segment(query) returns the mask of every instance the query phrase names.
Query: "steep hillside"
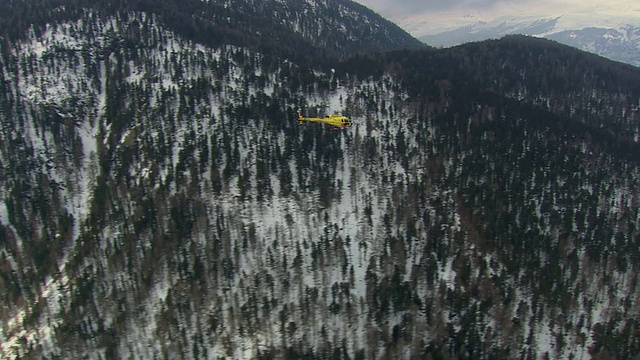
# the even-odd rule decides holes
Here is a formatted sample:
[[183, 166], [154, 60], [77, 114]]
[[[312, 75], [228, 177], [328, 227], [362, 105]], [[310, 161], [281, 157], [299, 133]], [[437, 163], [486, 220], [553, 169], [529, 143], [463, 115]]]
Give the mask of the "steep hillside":
[[443, 80], [450, 82], [457, 95], [476, 101], [489, 101], [486, 97], [516, 99], [521, 105], [525, 104], [559, 115], [566, 115], [570, 123], [584, 123], [590, 131], [601, 132], [603, 136], [615, 139], [609, 146], [621, 147], [637, 160], [637, 152], [623, 147], [636, 145], [640, 135], [638, 127], [638, 100], [640, 96], [640, 73], [636, 67], [616, 63], [596, 55], [577, 50], [569, 46], [544, 39], [516, 35], [497, 40], [492, 40], [435, 51], [407, 52], [392, 52], [375, 57], [369, 56], [353, 57], [341, 66], [342, 71], [379, 76], [386, 70], [395, 74], [402, 87], [415, 99], [438, 97], [440, 89], [433, 84]]
[[196, 42], [210, 46], [233, 45], [248, 48], [263, 54], [289, 59], [312, 66], [322, 66], [355, 54], [424, 47], [424, 45], [394, 24], [368, 9], [349, 0], [331, 1], [324, 0], [286, 1], [271, 0], [267, 1], [236, 0], [214, 1], [190, 0], [179, 1], [169, 0], [156, 1], [134, 0], [98, 1], [74, 0], [46, 0], [39, 4], [26, 0], [16, 0], [0, 3], [0, 29], [4, 29], [1, 40], [5, 43], [4, 48], [10, 48], [10, 41], [19, 40], [32, 28], [38, 36], [50, 25], [68, 21], [76, 21], [88, 11], [104, 17], [113, 16], [117, 13], [142, 12], [156, 16], [159, 22], [179, 35]]
[[[0, 353], [3, 357], [42, 358], [430, 358], [631, 358], [640, 352], [638, 265], [640, 234], [638, 70], [545, 42], [518, 37], [448, 49], [364, 55], [325, 72], [284, 56], [287, 46], [264, 52], [242, 36], [218, 38], [219, 46], [170, 23], [160, 12], [147, 12], [112, 1], [113, 11], [61, 9], [67, 16], [4, 40], [0, 68], [0, 319]], [[336, 110], [349, 115], [356, 125], [336, 132], [317, 124], [298, 125], [294, 113], [297, 108], [319, 115]], [[339, 55], [327, 44], [327, 60]]]

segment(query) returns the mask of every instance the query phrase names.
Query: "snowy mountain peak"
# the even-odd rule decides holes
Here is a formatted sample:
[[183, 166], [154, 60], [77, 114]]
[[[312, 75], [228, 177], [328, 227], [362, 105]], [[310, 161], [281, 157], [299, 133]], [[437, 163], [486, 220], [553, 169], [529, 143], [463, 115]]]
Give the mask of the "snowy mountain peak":
[[[633, 22], [629, 18], [599, 18], [591, 23], [587, 23], [579, 16], [565, 14], [556, 17], [540, 18], [529, 16], [505, 16], [486, 20], [482, 20], [475, 16], [465, 16], [463, 22], [458, 26], [441, 30], [429, 29], [429, 35], [419, 36], [421, 40], [432, 46], [443, 47], [455, 46], [463, 43], [488, 39], [496, 39], [507, 35], [518, 34], [548, 38], [583, 50], [591, 52], [616, 60], [640, 66], [640, 51], [639, 26], [631, 24], [637, 23], [640, 18]], [[408, 23], [406, 27], [416, 33], [421, 31], [419, 27]]]

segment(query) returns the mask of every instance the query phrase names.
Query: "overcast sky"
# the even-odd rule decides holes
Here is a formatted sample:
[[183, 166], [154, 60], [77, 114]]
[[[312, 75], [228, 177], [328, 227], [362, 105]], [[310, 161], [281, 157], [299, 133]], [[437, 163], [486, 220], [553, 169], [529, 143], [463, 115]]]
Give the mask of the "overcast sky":
[[[487, 9], [507, 2], [503, 0], [436, 0], [429, 0], [425, 1], [417, 0], [360, 0], [359, 2], [383, 14], [388, 14], [392, 16], [410, 15], [415, 13], [430, 12], [466, 11], [471, 12], [480, 9]], [[511, 3], [529, 3], [528, 1], [518, 0], [512, 0]]]
[[385, 16], [394, 17], [414, 15], [418, 13], [453, 13], [494, 12], [498, 15], [522, 12], [549, 13], [554, 13], [572, 11], [582, 11], [599, 10], [618, 13], [632, 11], [640, 12], [640, 4], [635, 0], [540, 0], [536, 1], [526, 0], [355, 0]]
[[528, 16], [537, 18], [562, 16], [568, 20], [575, 22], [601, 21], [600, 25], [609, 18], [622, 17], [640, 19], [640, 2], [636, 0], [493, 0], [355, 0], [400, 25], [415, 36], [417, 32], [428, 32], [432, 29], [451, 27], [468, 19], [478, 19], [486, 21], [505, 16]]

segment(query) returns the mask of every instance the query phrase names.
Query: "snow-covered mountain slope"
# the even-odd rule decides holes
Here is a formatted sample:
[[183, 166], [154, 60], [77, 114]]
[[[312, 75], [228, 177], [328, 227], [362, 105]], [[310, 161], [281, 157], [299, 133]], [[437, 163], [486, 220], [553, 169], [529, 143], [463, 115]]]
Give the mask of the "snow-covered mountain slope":
[[428, 44], [438, 47], [448, 47], [474, 41], [480, 41], [488, 39], [495, 39], [512, 34], [532, 35], [532, 36], [544, 34], [551, 32], [556, 28], [559, 18], [545, 19], [535, 19], [506, 17], [502, 17], [491, 21], [484, 21], [476, 19], [466, 25], [454, 28], [428, 35], [424, 35], [420, 39]]
[[[16, 113], [3, 121], [3, 133], [13, 145], [3, 149], [1, 161], [10, 171], [4, 174], [2, 222], [5, 266], [16, 275], [4, 295], [13, 300], [3, 309], [2, 354], [7, 357], [44, 355], [69, 357], [132, 356], [139, 358], [191, 356], [249, 358], [294, 344], [320, 352], [339, 347], [353, 354], [366, 346], [371, 321], [364, 303], [367, 286], [366, 273], [378, 269], [369, 260], [385, 246], [378, 241], [384, 204], [378, 193], [396, 187], [381, 180], [402, 170], [394, 160], [385, 164], [388, 170], [374, 176], [358, 169], [363, 160], [357, 148], [367, 134], [363, 125], [346, 135], [312, 127], [298, 127], [293, 117], [296, 108], [344, 110], [358, 89], [334, 84], [328, 75], [308, 73], [313, 81], [304, 86], [299, 79], [304, 71], [289, 63], [266, 64], [262, 56], [231, 47], [212, 50], [179, 38], [143, 13], [104, 19], [87, 13], [82, 19], [46, 29], [41, 36], [30, 35], [28, 41], [17, 44], [13, 53], [17, 66], [15, 75], [5, 62], [3, 84], [10, 90], [4, 104]], [[14, 191], [39, 184], [42, 202]], [[382, 89], [382, 101], [403, 95]], [[415, 257], [398, 270], [403, 274], [412, 267]], [[398, 314], [388, 319], [393, 327], [402, 322]], [[134, 48], [126, 45], [136, 37], [142, 43]], [[40, 246], [45, 254], [33, 255]], [[379, 84], [362, 84], [377, 89]]]
[[[636, 328], [632, 319], [639, 314], [637, 266], [640, 170], [634, 156], [613, 151], [612, 137], [636, 150], [638, 122], [636, 89], [611, 75], [570, 99], [557, 97], [555, 88], [527, 88], [532, 81], [548, 81], [527, 69], [558, 75], [548, 82], [561, 82], [560, 71], [544, 71], [535, 57], [520, 68], [514, 59], [470, 58], [481, 53], [397, 53], [398, 58], [376, 67], [364, 61], [323, 72], [237, 46], [211, 47], [180, 35], [153, 13], [126, 11], [107, 16], [88, 10], [75, 19], [32, 30], [0, 57], [0, 166], [0, 352], [5, 358], [316, 358], [437, 358], [446, 353], [461, 357], [498, 358], [526, 357], [587, 358], [590, 352], [639, 350], [631, 341], [611, 348]], [[490, 76], [490, 94], [471, 93], [482, 83], [452, 66], [434, 71], [427, 64], [476, 64], [483, 72], [491, 66], [516, 71], [522, 82]], [[316, 124], [297, 125], [295, 110], [299, 108], [313, 115], [336, 111], [349, 115], [356, 125], [344, 131], [333, 131]], [[590, 127], [600, 121], [614, 125], [608, 138]], [[412, 70], [405, 62], [417, 59], [420, 67]]]
[[[301, 36], [303, 40], [328, 53], [334, 53], [341, 57], [370, 52], [423, 47], [421, 43], [395, 24], [355, 2], [347, 0], [336, 1], [318, 0], [290, 1], [267, 1], [259, 2], [248, 0], [228, 0], [211, 2], [216, 7], [221, 7], [225, 9], [216, 13], [222, 14], [226, 12], [240, 14], [236, 23], [227, 25], [238, 31], [243, 31], [252, 36], [256, 33], [263, 34], [272, 41], [288, 41], [291, 36], [287, 31]], [[286, 29], [285, 35], [273, 29]], [[261, 41], [266, 41], [265, 37], [260, 37]], [[315, 56], [325, 56], [319, 53]], [[278, 44], [282, 47], [287, 44]]]
[[600, 28], [590, 27], [579, 30], [567, 30], [547, 35], [546, 37], [553, 40], [618, 61], [628, 63], [636, 66], [640, 66], [640, 26], [624, 25], [618, 28]]
[[475, 18], [464, 25], [441, 31], [434, 31], [430, 34], [418, 37], [430, 46], [447, 47], [469, 42], [500, 38], [506, 35], [519, 34], [543, 37], [618, 61], [640, 66], [640, 27], [636, 24], [640, 23], [640, 17], [633, 22], [627, 22], [601, 19], [602, 25], [598, 26], [596, 21], [592, 23], [580, 22], [565, 15], [552, 18], [533, 18], [525, 16], [497, 18], [489, 21], [480, 20]]
[[153, 1], [139, 0], [87, 1], [62, 0], [38, 5], [28, 0], [18, 0], [0, 3], [0, 27], [7, 29], [0, 38], [0, 43], [5, 50], [11, 47], [11, 42], [22, 38], [25, 33], [32, 30], [39, 34], [47, 25], [76, 20], [85, 11], [89, 10], [106, 17], [124, 11], [137, 11], [155, 15], [160, 21], [179, 35], [209, 46], [233, 45], [248, 48], [267, 55], [283, 58], [317, 67], [323, 64], [357, 54], [412, 48], [425, 48], [424, 44], [393, 23], [368, 9], [350, 0], [330, 1], [323, 0], [293, 1], [267, 0], [263, 1], [241, 0], [208, 1], [196, 0], [163, 0]]

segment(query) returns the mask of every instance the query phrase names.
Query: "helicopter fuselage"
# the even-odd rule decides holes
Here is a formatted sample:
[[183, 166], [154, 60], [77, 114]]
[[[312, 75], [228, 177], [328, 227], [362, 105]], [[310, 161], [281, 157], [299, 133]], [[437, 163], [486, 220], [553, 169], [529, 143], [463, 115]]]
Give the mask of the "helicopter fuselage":
[[338, 114], [332, 114], [327, 116], [323, 118], [313, 117], [304, 117], [299, 110], [298, 113], [298, 120], [301, 125], [304, 121], [314, 122], [318, 122], [323, 123], [337, 127], [348, 127], [354, 125], [348, 117]]

